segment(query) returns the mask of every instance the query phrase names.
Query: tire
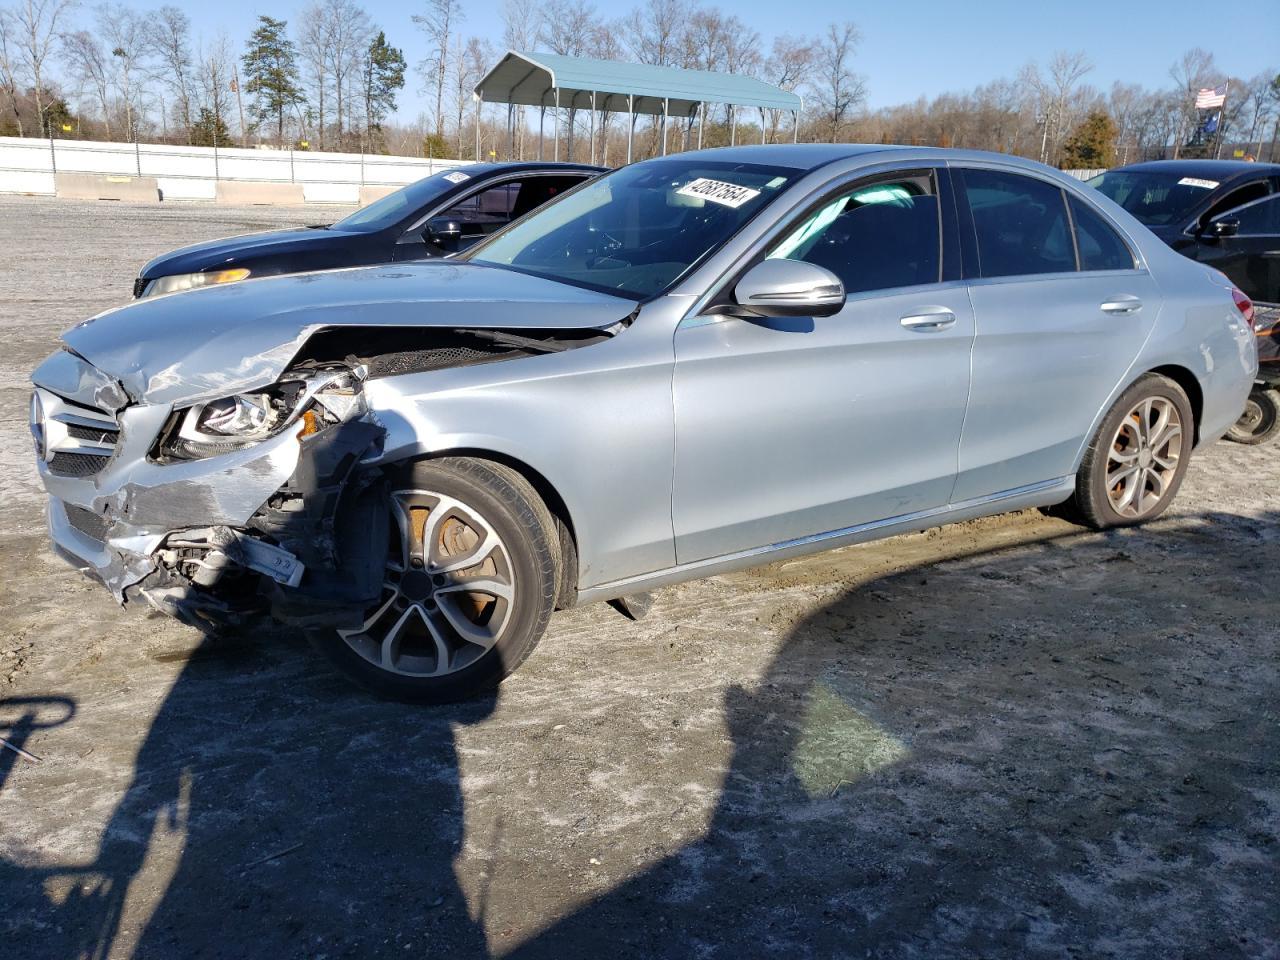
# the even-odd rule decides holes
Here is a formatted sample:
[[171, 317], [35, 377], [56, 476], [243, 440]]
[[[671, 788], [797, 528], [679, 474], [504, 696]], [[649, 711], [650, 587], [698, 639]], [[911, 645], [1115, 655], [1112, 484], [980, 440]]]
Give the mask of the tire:
[[1145, 374], [1121, 394], [1103, 419], [1084, 456], [1077, 475], [1073, 511], [1083, 523], [1098, 530], [1139, 524], [1156, 518], [1165, 511], [1175, 497], [1189, 463], [1194, 437], [1194, 418], [1188, 396], [1176, 382], [1157, 374]]
[[1235, 442], [1248, 445], [1257, 445], [1268, 441], [1280, 433], [1280, 392], [1274, 389], [1255, 389], [1249, 395], [1246, 407], [1240, 418], [1227, 432], [1226, 437]]
[[341, 672], [379, 697], [405, 702], [434, 704], [456, 702], [493, 689], [526, 659], [545, 632], [559, 586], [559, 544], [552, 516], [534, 490], [518, 473], [500, 464], [473, 458], [445, 458], [412, 463], [389, 485], [390, 546], [383, 594], [358, 629], [315, 631], [311, 639]]

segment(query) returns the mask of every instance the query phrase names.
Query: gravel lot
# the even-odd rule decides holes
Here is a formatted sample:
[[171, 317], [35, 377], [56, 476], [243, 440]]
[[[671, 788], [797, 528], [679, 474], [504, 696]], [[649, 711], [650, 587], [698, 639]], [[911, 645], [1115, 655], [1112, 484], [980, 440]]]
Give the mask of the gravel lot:
[[126, 610], [48, 553], [26, 426], [27, 375], [64, 328], [126, 297], [138, 265], [154, 254], [189, 241], [341, 215], [336, 211], [95, 204], [0, 198], [4, 351], [0, 363], [0, 736], [23, 743], [39, 764], [0, 751], [0, 953], [7, 957], [420, 957], [619, 958], [1280, 957], [1280, 640], [1274, 582], [1280, 555], [1280, 450], [1218, 444], [1197, 457], [1173, 512], [1143, 530], [1097, 535], [1034, 512], [952, 527], [662, 591], [649, 618], [634, 624], [602, 605], [560, 614], [533, 658], [490, 701], [431, 711], [373, 702], [331, 674], [296, 635], [266, 629], [209, 643], [178, 623]]

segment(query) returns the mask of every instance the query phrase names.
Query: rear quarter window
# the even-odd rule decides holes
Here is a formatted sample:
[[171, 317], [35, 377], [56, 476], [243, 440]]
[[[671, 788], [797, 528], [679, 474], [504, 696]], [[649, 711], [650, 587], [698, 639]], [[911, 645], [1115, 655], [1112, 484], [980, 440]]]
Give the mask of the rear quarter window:
[[1075, 232], [1081, 270], [1088, 271], [1133, 269], [1136, 265], [1134, 256], [1127, 244], [1105, 220], [1079, 199], [1072, 197], [1069, 201]]

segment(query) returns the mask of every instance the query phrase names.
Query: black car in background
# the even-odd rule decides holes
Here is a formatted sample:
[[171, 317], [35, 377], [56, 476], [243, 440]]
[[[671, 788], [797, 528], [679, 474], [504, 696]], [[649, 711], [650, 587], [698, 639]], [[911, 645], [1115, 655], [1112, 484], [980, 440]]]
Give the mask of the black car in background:
[[1220, 270], [1256, 303], [1280, 303], [1280, 165], [1228, 160], [1170, 160], [1140, 163], [1110, 170], [1087, 182], [1128, 211], [1165, 242], [1188, 257]]
[[474, 164], [443, 171], [418, 181], [373, 202], [334, 224], [266, 232], [197, 244], [157, 257], [144, 266], [134, 285], [134, 297], [146, 297], [255, 277], [446, 256], [464, 249], [567, 190], [605, 171], [602, 167], [566, 163], [518, 162]]

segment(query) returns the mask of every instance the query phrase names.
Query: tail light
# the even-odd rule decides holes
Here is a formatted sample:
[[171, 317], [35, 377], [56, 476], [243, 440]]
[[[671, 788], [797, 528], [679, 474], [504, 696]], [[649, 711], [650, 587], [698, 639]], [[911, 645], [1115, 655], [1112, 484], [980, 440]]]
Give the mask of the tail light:
[[1247, 295], [1242, 292], [1238, 287], [1233, 286], [1231, 290], [1232, 296], [1236, 306], [1241, 313], [1246, 323], [1253, 329], [1255, 322], [1255, 308], [1253, 303]]

